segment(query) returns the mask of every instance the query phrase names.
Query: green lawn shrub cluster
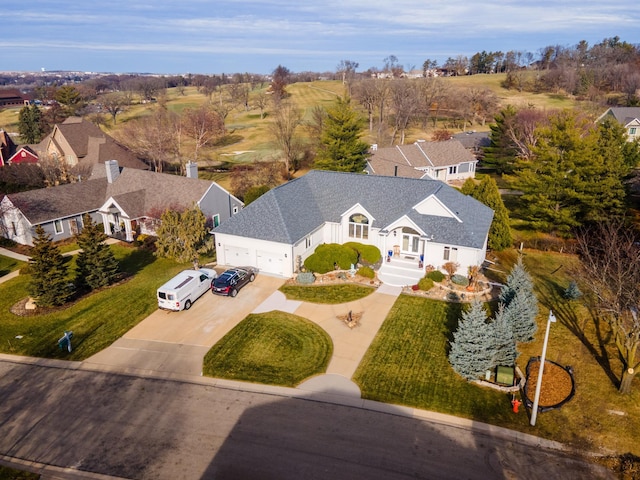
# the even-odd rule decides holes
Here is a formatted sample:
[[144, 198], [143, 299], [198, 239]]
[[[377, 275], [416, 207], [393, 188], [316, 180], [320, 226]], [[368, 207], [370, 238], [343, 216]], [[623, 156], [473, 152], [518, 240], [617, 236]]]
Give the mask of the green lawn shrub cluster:
[[370, 267], [366, 266], [362, 266], [357, 270], [357, 274], [363, 277], [373, 279], [375, 276], [375, 271]]
[[438, 270], [434, 270], [427, 273], [426, 278], [433, 280], [435, 282], [441, 282], [445, 279], [445, 275], [440, 271]]
[[373, 264], [377, 263], [381, 258], [381, 254], [380, 250], [376, 247], [372, 245], [368, 245], [356, 242], [348, 242], [343, 245], [356, 251], [359, 255], [359, 261], [364, 263]]
[[311, 272], [302, 272], [298, 274], [296, 278], [296, 282], [300, 284], [311, 284], [315, 282], [315, 275]]
[[418, 283], [418, 288], [423, 291], [428, 291], [432, 288], [434, 287], [434, 281], [426, 276], [422, 278], [421, 278]]
[[356, 264], [358, 259], [358, 254], [354, 249], [347, 246], [333, 243], [335, 244], [323, 244], [318, 246], [313, 254], [304, 261], [304, 265], [307, 270], [323, 274], [335, 269], [335, 263], [341, 269], [345, 270]]
[[455, 274], [451, 277], [452, 284], [453, 283], [465, 287], [469, 285], [469, 281], [467, 277], [463, 275]]

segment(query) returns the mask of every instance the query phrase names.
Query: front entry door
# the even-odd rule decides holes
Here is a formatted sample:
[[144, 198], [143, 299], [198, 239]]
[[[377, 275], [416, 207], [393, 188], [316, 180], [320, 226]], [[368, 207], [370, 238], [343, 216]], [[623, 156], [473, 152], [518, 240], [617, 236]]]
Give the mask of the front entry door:
[[417, 254], [419, 251], [419, 247], [420, 237], [416, 235], [408, 234], [403, 234], [402, 249], [403, 253]]

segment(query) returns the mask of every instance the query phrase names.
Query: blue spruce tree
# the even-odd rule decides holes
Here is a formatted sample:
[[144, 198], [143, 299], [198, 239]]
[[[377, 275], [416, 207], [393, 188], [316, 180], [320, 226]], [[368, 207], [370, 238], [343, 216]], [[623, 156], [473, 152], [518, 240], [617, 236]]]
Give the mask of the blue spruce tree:
[[487, 314], [481, 302], [476, 299], [467, 311], [463, 312], [457, 331], [453, 333], [454, 338], [449, 355], [449, 361], [455, 371], [467, 380], [475, 380], [481, 377], [492, 366], [495, 353], [495, 344], [492, 325], [487, 324]]
[[500, 293], [499, 300], [503, 304], [512, 327], [514, 339], [518, 342], [528, 342], [532, 340], [534, 335], [537, 330], [536, 318], [538, 311], [538, 307], [537, 298], [534, 292], [534, 284], [529, 274], [524, 267], [521, 256], [520, 256], [510, 273], [505, 284]]
[[516, 345], [511, 320], [508, 311], [503, 304], [499, 304], [498, 310], [492, 323], [494, 338], [494, 349], [493, 366], [513, 366], [517, 357]]

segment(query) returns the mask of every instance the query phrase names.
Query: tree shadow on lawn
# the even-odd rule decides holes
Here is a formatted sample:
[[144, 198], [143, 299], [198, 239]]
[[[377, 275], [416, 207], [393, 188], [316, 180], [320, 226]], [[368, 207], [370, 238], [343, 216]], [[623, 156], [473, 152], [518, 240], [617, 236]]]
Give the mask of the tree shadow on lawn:
[[135, 248], [125, 257], [120, 262], [121, 270], [131, 275], [134, 275], [139, 272], [147, 266], [153, 263], [156, 259], [152, 251], [145, 249]]
[[[565, 287], [551, 279], [542, 279], [538, 291], [538, 299], [540, 303], [552, 311], [558, 322], [567, 328], [582, 343], [597, 362], [614, 385], [619, 388], [620, 378], [613, 372], [607, 347], [612, 338], [612, 333], [606, 321], [600, 318], [595, 310], [585, 305], [590, 318], [580, 318], [576, 311], [575, 300], [568, 300], [564, 298]], [[593, 322], [595, 341], [591, 340], [585, 332], [589, 321]]]

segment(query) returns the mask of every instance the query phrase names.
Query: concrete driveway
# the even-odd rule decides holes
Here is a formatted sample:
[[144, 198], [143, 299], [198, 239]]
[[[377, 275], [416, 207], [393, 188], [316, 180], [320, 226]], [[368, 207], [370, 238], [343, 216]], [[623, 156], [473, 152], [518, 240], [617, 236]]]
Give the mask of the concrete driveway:
[[207, 292], [194, 303], [190, 310], [177, 312], [158, 310], [146, 318], [109, 347], [84, 361], [85, 365], [95, 369], [116, 367], [124, 371], [143, 373], [154, 372], [176, 377], [184, 376], [201, 375], [202, 361], [207, 351], [229, 331], [266, 299], [284, 283], [283, 279], [258, 274], [255, 281], [244, 287], [235, 298], [217, 296]]

